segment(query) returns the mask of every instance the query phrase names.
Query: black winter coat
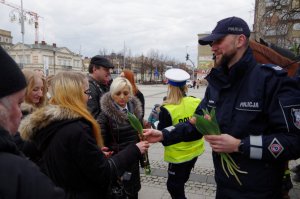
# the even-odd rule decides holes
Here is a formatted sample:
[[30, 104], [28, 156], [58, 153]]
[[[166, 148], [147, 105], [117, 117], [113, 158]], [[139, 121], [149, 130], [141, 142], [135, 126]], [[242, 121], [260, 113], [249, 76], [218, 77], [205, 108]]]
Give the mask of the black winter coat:
[[[101, 99], [101, 103], [102, 111], [97, 119], [101, 127], [101, 131], [104, 141], [105, 146], [109, 148], [114, 151], [114, 155], [125, 149], [125, 147], [133, 143], [139, 142], [138, 132], [131, 126], [127, 118], [127, 114], [121, 111], [116, 105], [111, 97], [111, 92], [107, 92]], [[141, 186], [140, 181], [139, 164], [138, 162], [127, 171], [131, 172], [132, 174], [130, 181], [124, 181], [125, 188], [129, 193], [136, 194], [140, 190]], [[142, 109], [140, 101], [136, 97], [132, 97], [128, 103], [127, 102], [128, 111], [134, 114], [141, 120]]]
[[89, 88], [91, 92], [90, 97], [87, 103], [88, 108], [91, 113], [94, 117], [96, 119], [100, 113], [101, 111], [100, 100], [103, 94], [109, 91], [109, 86], [107, 86], [98, 82], [90, 76], [89, 77]]
[[61, 199], [65, 197], [63, 190], [55, 186], [51, 180], [41, 172], [37, 166], [30, 161], [24, 158], [18, 150], [12, 138], [7, 131], [0, 127], [0, 180], [0, 198], [13, 199], [51, 199], [55, 198], [57, 199]]
[[69, 198], [96, 199], [106, 198], [107, 191], [110, 180], [121, 174], [130, 167], [133, 163], [138, 161], [140, 157], [140, 152], [136, 145], [131, 145], [122, 153], [120, 153], [111, 159], [119, 170], [120, 173], [111, 173], [110, 165], [107, 159], [99, 149], [92, 134], [91, 125], [79, 115], [68, 109], [53, 105], [49, 105], [41, 110], [36, 111], [22, 121], [19, 131], [24, 139], [28, 139], [35, 143], [41, 154], [41, 158], [38, 163], [43, 171], [53, 180], [55, 184], [65, 189]]

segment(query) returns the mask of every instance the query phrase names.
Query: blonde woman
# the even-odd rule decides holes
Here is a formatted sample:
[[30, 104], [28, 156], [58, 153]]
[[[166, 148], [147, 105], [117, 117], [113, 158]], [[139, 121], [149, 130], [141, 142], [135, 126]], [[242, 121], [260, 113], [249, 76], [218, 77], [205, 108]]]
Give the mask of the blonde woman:
[[[23, 118], [31, 114], [36, 110], [44, 106], [45, 106], [46, 102], [47, 102], [46, 91], [47, 90], [46, 81], [41, 77], [42, 76], [35, 71], [24, 69], [22, 71], [23, 75], [24, 74], [26, 81], [27, 85], [25, 90], [25, 94], [24, 101], [21, 105], [20, 107], [22, 112]], [[18, 131], [14, 136], [14, 141], [20, 150], [28, 157], [33, 161], [37, 161], [38, 157], [38, 153], [36, 149], [36, 146], [30, 142], [23, 142], [25, 141], [20, 138], [20, 135]]]
[[22, 138], [32, 141], [36, 144], [41, 155], [39, 165], [44, 173], [50, 177], [55, 184], [63, 188], [71, 198], [93, 199], [106, 198], [110, 181], [114, 179], [117, 174], [121, 174], [138, 161], [142, 154], [146, 151], [149, 146], [148, 142], [140, 142], [131, 144], [119, 154], [108, 159], [100, 149], [103, 145], [103, 140], [101, 134], [99, 125], [87, 109], [87, 104], [90, 94], [88, 80], [83, 74], [72, 72], [63, 72], [56, 75], [51, 82], [51, 93], [53, 94], [47, 106], [34, 112], [23, 120], [19, 128]]
[[46, 104], [47, 100], [47, 95], [46, 97], [47, 90], [46, 81], [37, 73], [33, 71], [26, 69], [22, 70], [22, 71], [25, 77], [27, 84], [25, 96], [25, 100], [21, 105], [21, 109], [24, 117], [31, 113], [38, 108], [42, 107]]
[[[181, 69], [169, 69], [165, 74], [165, 76], [168, 80], [168, 94], [165, 101], [164, 101], [159, 114], [159, 118], [158, 129], [161, 130], [170, 126], [174, 126], [179, 123], [187, 122], [193, 115], [200, 102], [200, 99], [192, 97], [186, 96], [187, 90], [186, 82], [191, 76], [185, 71]], [[164, 143], [164, 160], [169, 163], [168, 168], [168, 173], [167, 188], [170, 194], [173, 199], [186, 199], [184, 187], [186, 182], [188, 181], [191, 170], [193, 168], [198, 156], [204, 152], [204, 143], [203, 139], [192, 141], [188, 141], [180, 142], [175, 144], [171, 143]]]
[[[130, 124], [127, 116], [127, 112], [131, 112], [135, 115], [142, 121], [142, 109], [140, 101], [133, 94], [133, 90], [132, 86], [126, 78], [118, 77], [113, 80], [113, 81], [110, 87], [110, 91], [102, 96], [101, 101], [102, 112], [100, 114], [97, 119], [100, 124], [102, 133], [104, 140], [104, 145], [110, 149], [114, 153], [112, 154], [117, 154], [123, 151], [130, 144], [139, 142], [139, 138], [138, 133]], [[138, 192], [141, 188], [139, 168], [139, 163], [137, 162], [128, 170], [126, 170], [128, 175], [126, 175], [131, 177], [123, 180], [125, 188], [128, 194], [129, 199], [138, 199]]]

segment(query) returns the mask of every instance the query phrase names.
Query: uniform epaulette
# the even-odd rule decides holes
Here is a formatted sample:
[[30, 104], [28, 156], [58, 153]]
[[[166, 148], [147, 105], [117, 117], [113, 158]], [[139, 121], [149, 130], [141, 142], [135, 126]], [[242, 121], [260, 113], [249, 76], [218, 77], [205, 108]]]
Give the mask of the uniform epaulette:
[[273, 70], [277, 75], [285, 75], [287, 74], [286, 70], [285, 70], [281, 67], [277, 65], [273, 64], [261, 64], [261, 67]]

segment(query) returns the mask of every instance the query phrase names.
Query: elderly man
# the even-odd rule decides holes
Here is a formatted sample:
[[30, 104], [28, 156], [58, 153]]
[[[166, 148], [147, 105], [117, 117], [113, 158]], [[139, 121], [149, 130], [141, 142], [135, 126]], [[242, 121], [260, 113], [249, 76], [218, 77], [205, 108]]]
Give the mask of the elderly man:
[[109, 60], [102, 56], [98, 55], [97, 55], [93, 57], [92, 56], [89, 67], [89, 86], [91, 93], [90, 92], [90, 97], [88, 101], [88, 108], [91, 113], [94, 117], [95, 118], [97, 118], [101, 111], [100, 102], [101, 96], [109, 90], [110, 74], [110, 69], [114, 68], [114, 67], [110, 62]]
[[17, 198], [19, 199], [24, 198], [38, 199], [43, 198], [64, 198], [64, 192], [59, 188], [55, 187], [53, 183], [42, 173], [39, 171], [38, 167], [28, 160], [24, 158], [13, 141], [11, 136], [15, 134], [17, 131], [22, 115], [20, 108], [20, 104], [24, 101], [26, 82], [24, 76], [12, 58], [6, 53], [2, 47], [0, 47], [0, 112], [0, 176], [1, 180], [0, 185], [0, 197], [12, 199]]
[[[195, 113], [203, 115], [202, 109], [216, 109], [216, 118], [220, 127], [221, 135], [208, 135], [204, 137], [213, 149], [213, 157], [215, 169], [215, 177], [217, 185], [216, 199], [239, 199], [243, 198], [268, 199], [281, 199], [282, 177], [284, 173], [284, 165], [287, 160], [299, 158], [300, 154], [300, 122], [296, 116], [300, 111], [300, 88], [296, 81], [287, 77], [287, 73], [279, 66], [257, 64], [249, 47], [250, 30], [245, 21], [237, 17], [231, 17], [219, 21], [211, 34], [198, 40], [201, 45], [210, 45], [215, 56], [216, 66], [206, 78], [209, 83], [204, 98]], [[155, 130], [145, 130], [145, 134], [151, 142], [163, 139], [163, 142], [177, 142], [182, 139], [187, 139], [197, 135], [191, 121], [183, 124], [179, 124], [174, 128], [163, 129], [163, 133]], [[229, 153], [235, 162], [245, 174], [236, 172], [241, 183], [241, 186], [233, 175], [227, 176], [223, 168], [219, 152]]]

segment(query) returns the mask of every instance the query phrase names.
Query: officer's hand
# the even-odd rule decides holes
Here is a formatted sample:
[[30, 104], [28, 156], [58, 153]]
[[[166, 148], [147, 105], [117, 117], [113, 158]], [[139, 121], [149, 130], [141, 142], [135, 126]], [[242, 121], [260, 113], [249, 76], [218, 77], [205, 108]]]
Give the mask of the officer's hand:
[[192, 117], [189, 121], [191, 124], [195, 125], [196, 123], [196, 117]]
[[148, 141], [150, 143], [155, 143], [163, 140], [163, 136], [161, 131], [153, 129], [145, 129], [143, 130], [144, 138], [144, 139]]
[[220, 135], [208, 135], [204, 136], [205, 140], [209, 143], [213, 150], [213, 151], [218, 152], [223, 152], [227, 153], [238, 152], [238, 147], [241, 141], [240, 139], [237, 139], [230, 135], [226, 134], [222, 134]]

